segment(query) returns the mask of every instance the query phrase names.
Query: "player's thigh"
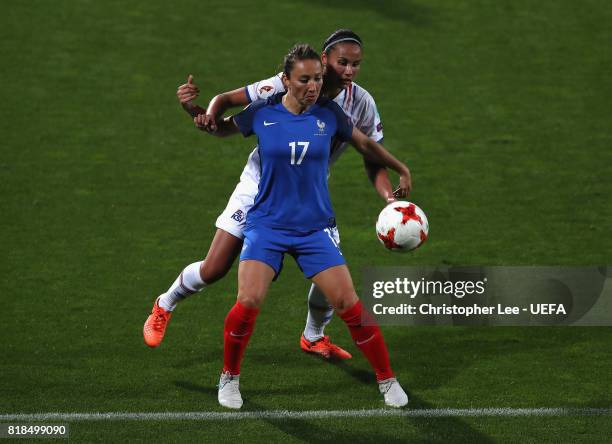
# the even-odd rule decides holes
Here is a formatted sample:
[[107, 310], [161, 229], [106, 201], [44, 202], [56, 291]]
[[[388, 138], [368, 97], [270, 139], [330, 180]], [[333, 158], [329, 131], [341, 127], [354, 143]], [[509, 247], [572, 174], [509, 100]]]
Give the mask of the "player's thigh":
[[[321, 308], [326, 308], [330, 306], [330, 304], [325, 295], [317, 286], [313, 283], [309, 291], [308, 296], [308, 302], [310, 306]], [[340, 237], [339, 232], [337, 227], [329, 228], [329, 232], [335, 243], [339, 248], [340, 241]]]
[[251, 308], [259, 307], [263, 301], [267, 293], [269, 286], [273, 279], [276, 273], [274, 269], [269, 265], [263, 262], [256, 260], [242, 260], [239, 265], [238, 274], [238, 301], [246, 307]]
[[313, 282], [323, 293], [332, 305], [340, 314], [354, 305], [358, 300], [347, 265], [338, 265], [320, 272], [311, 278]]
[[202, 278], [208, 285], [220, 279], [230, 270], [233, 263], [239, 254], [243, 244], [243, 240], [233, 235], [222, 229], [218, 228], [212, 241], [205, 259], [202, 264], [200, 271]]

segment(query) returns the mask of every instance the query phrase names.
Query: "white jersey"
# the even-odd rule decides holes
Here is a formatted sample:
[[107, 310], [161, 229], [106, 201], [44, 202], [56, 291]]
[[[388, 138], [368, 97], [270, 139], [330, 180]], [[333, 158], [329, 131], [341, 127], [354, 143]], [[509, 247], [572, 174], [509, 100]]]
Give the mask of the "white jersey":
[[[217, 220], [216, 226], [239, 238], [243, 238], [242, 230], [246, 219], [246, 214], [252, 205], [256, 196], [261, 175], [259, 155], [257, 146], [251, 153], [240, 177], [240, 181], [229, 200], [227, 207]], [[342, 108], [352, 124], [363, 133], [378, 143], [383, 139], [382, 124], [373, 98], [367, 91], [353, 82], [352, 84], [341, 91], [333, 100]], [[282, 73], [269, 78], [246, 86], [245, 90], [250, 102], [260, 99], [265, 99], [277, 93], [286, 91], [281, 79]], [[329, 166], [333, 164], [348, 147], [347, 143], [334, 141], [332, 145]]]

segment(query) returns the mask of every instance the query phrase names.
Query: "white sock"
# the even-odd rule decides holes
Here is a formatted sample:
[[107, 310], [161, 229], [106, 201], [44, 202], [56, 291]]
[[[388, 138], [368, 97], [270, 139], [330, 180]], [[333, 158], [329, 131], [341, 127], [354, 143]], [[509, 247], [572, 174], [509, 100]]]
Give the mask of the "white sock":
[[312, 342], [322, 338], [324, 335], [324, 329], [329, 322], [330, 322], [333, 315], [333, 307], [329, 305], [329, 303], [322, 292], [313, 284], [311, 287], [308, 297], [308, 305], [309, 309], [304, 332], [304, 336], [307, 340]]
[[202, 261], [187, 265], [165, 294], [160, 297], [158, 305], [168, 311], [173, 311], [178, 303], [179, 302], [196, 293], [203, 289], [206, 285], [200, 275], [200, 268]]

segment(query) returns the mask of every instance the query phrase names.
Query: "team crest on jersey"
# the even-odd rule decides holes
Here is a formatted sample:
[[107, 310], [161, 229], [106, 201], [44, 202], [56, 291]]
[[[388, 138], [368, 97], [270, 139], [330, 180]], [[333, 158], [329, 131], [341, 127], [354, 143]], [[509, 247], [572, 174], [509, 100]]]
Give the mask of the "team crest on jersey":
[[245, 217], [245, 213], [241, 210], [237, 210], [231, 217], [233, 219], [238, 222], [242, 222], [243, 221]]
[[319, 132], [314, 135], [316, 135], [323, 136], [327, 134], [325, 131], [326, 125], [327, 124], [323, 121], [317, 119], [317, 124], [318, 130]]

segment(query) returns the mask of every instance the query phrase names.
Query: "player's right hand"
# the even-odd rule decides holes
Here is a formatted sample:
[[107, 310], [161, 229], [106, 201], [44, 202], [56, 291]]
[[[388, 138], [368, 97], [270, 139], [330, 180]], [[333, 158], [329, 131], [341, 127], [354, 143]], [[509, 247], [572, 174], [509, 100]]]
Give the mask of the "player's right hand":
[[208, 133], [212, 133], [216, 132], [217, 128], [216, 124], [211, 126], [212, 121], [214, 124], [214, 119], [210, 119], [210, 116], [207, 114], [199, 114], [194, 117], [194, 123], [197, 128]]
[[217, 126], [215, 117], [210, 113], [208, 109], [205, 115], [204, 116], [204, 120], [203, 120], [206, 131], [213, 133], [217, 130]]
[[187, 83], [180, 85], [177, 90], [176, 94], [181, 104], [186, 105], [190, 105], [192, 101], [196, 99], [199, 95], [199, 88], [193, 82], [193, 77], [190, 73], [187, 80]]
[[205, 119], [205, 115], [203, 114], [199, 114], [195, 116], [193, 120], [196, 127], [202, 130], [206, 130]]

